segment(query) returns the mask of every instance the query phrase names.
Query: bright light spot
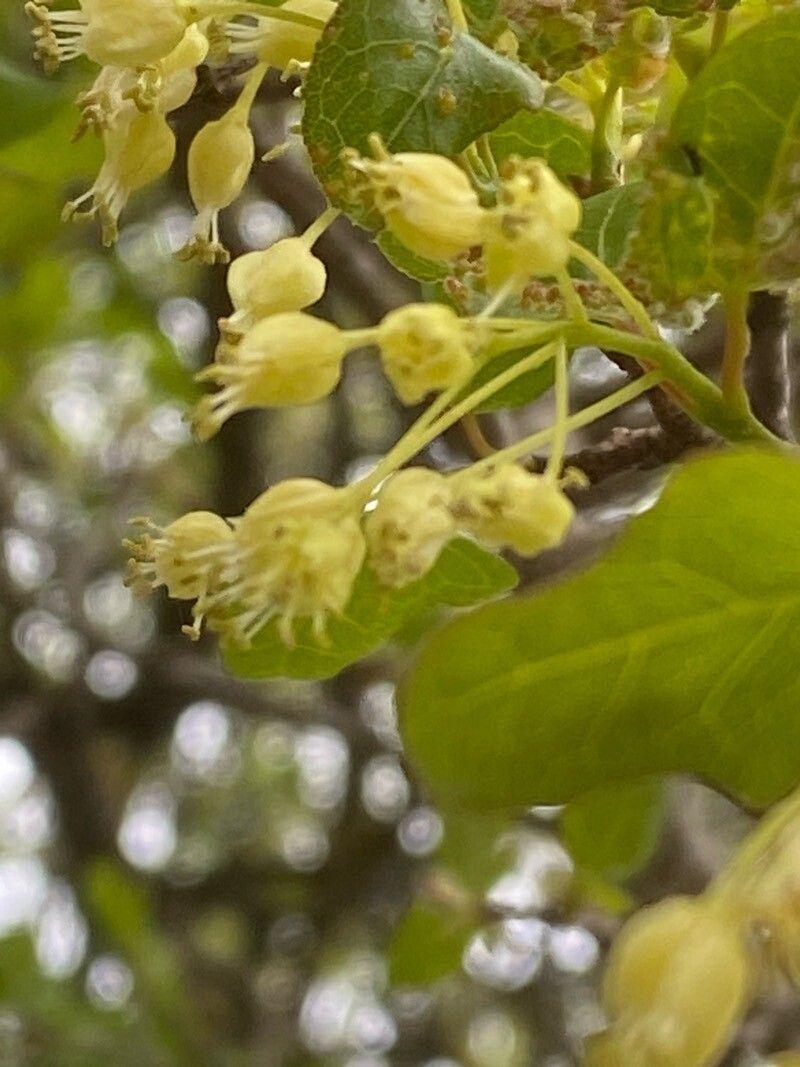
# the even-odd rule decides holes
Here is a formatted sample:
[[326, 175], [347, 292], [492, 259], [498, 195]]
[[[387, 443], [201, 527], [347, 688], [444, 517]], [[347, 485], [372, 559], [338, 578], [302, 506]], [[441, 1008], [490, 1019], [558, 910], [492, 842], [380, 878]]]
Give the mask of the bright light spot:
[[35, 776], [35, 765], [26, 747], [14, 737], [0, 737], [0, 808], [7, 808], [20, 800], [33, 783]]
[[110, 1011], [119, 1010], [124, 1007], [131, 997], [134, 987], [134, 978], [130, 969], [122, 959], [112, 955], [103, 955], [95, 958], [88, 967], [86, 977], [86, 992], [92, 1003], [99, 1009]]
[[4, 935], [23, 925], [32, 923], [38, 914], [47, 895], [48, 877], [43, 864], [36, 858], [6, 857], [0, 859], [0, 935]]
[[298, 790], [301, 800], [310, 807], [319, 810], [329, 810], [338, 806], [346, 795], [349, 776], [349, 749], [340, 732], [325, 726], [315, 726], [304, 730], [297, 739], [295, 747], [295, 757], [299, 774]]
[[37, 959], [44, 973], [52, 978], [65, 978], [71, 976], [80, 966], [85, 954], [88, 937], [87, 927], [76, 906], [72, 892], [63, 885], [58, 885], [51, 890], [38, 919], [35, 943]]
[[171, 747], [173, 763], [187, 776], [198, 778], [212, 776], [231, 764], [232, 725], [229, 711], [223, 705], [211, 700], [202, 700], [189, 705], [176, 720]]
[[56, 496], [50, 487], [29, 479], [24, 479], [18, 484], [14, 498], [13, 505], [14, 517], [21, 523], [41, 529], [49, 529], [55, 521], [58, 510]]
[[513, 838], [517, 846], [517, 857], [513, 868], [496, 881], [487, 894], [487, 901], [499, 911], [528, 913], [542, 910], [553, 904], [565, 890], [573, 871], [573, 864], [567, 853], [556, 840], [544, 834], [520, 833]]
[[470, 976], [481, 983], [506, 992], [516, 991], [529, 985], [541, 968], [544, 955], [544, 936], [546, 925], [535, 920], [527, 921], [535, 926], [524, 932], [528, 935], [523, 937], [520, 930], [508, 931], [505, 923], [498, 923], [474, 936], [465, 949], [462, 962], [465, 970]]
[[284, 821], [279, 833], [279, 850], [285, 862], [292, 868], [302, 873], [312, 873], [320, 869], [328, 858], [330, 847], [328, 835], [324, 827], [310, 817], [298, 813]]
[[12, 640], [18, 651], [29, 664], [56, 681], [65, 682], [72, 678], [84, 645], [78, 634], [67, 628], [58, 618], [45, 611], [31, 610], [24, 613], [15, 620], [12, 631]]
[[177, 843], [177, 831], [175, 823], [175, 803], [173, 795], [163, 783], [153, 783], [134, 792], [129, 800], [117, 837], [118, 846], [122, 854], [134, 866], [145, 871], [158, 871], [165, 867], [174, 854]]
[[268, 247], [280, 239], [294, 235], [295, 231], [291, 218], [283, 208], [272, 200], [255, 199], [244, 202], [238, 214], [238, 229], [245, 244], [252, 249], [260, 249]]
[[88, 662], [85, 672], [85, 680], [89, 689], [100, 698], [108, 700], [116, 700], [124, 698], [134, 687], [138, 679], [138, 669], [134, 661], [125, 653], [114, 650], [101, 650], [94, 654]]
[[401, 743], [398, 726], [394, 684], [382, 681], [368, 686], [363, 692], [359, 706], [359, 714], [364, 724], [384, 747], [397, 751], [401, 751]]
[[548, 949], [549, 955], [555, 966], [563, 972], [571, 974], [584, 974], [590, 971], [598, 961], [600, 953], [597, 940], [589, 931], [579, 926], [556, 926], [551, 931]]
[[436, 811], [428, 807], [419, 807], [408, 812], [399, 824], [397, 832], [398, 839], [402, 849], [408, 854], [417, 858], [427, 856], [434, 852], [441, 842], [444, 834], [444, 827], [443, 820]]
[[51, 546], [21, 531], [14, 529], [5, 529], [2, 535], [4, 562], [9, 576], [16, 586], [25, 591], [32, 591], [43, 585], [53, 574], [56, 564], [55, 554]]
[[393, 756], [384, 755], [375, 757], [366, 764], [362, 772], [361, 787], [361, 798], [363, 806], [369, 815], [378, 822], [393, 823], [399, 819], [407, 807], [411, 796], [410, 785], [397, 759]]
[[159, 307], [157, 319], [159, 327], [189, 363], [194, 363], [197, 352], [208, 338], [210, 331], [208, 312], [199, 301], [186, 297], [175, 297], [167, 300]]
[[475, 1017], [469, 1025], [467, 1042], [470, 1053], [476, 1067], [506, 1067], [519, 1061], [521, 1039], [511, 1019], [501, 1012], [489, 1010]]

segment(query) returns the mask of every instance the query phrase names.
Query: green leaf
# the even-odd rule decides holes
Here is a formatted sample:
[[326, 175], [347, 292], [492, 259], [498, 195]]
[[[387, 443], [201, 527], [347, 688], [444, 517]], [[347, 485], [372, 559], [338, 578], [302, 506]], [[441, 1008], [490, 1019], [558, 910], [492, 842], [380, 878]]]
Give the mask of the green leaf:
[[412, 906], [394, 930], [388, 953], [390, 982], [393, 986], [412, 985], [419, 986], [430, 985], [460, 967], [463, 950], [476, 928], [476, 916], [456, 910], [448, 910], [422, 902]]
[[0, 57], [0, 147], [26, 136], [49, 122], [57, 110], [66, 100], [63, 86], [34, 77], [15, 67], [7, 60]]
[[350, 602], [342, 617], [331, 619], [328, 628], [329, 643], [323, 647], [312, 636], [309, 625], [301, 621], [296, 628], [296, 644], [289, 649], [280, 639], [275, 621], [266, 625], [255, 638], [250, 648], [227, 647], [223, 656], [229, 669], [240, 677], [259, 678], [282, 676], [300, 678], [322, 678], [331, 677], [386, 642], [413, 618], [439, 605], [467, 606], [503, 593], [516, 585], [517, 573], [509, 564], [467, 540], [458, 539], [447, 546], [432, 569], [423, 578], [399, 590], [381, 587], [369, 566], [364, 567], [356, 582]]
[[714, 290], [714, 201], [707, 184], [702, 177], [682, 176], [666, 170], [650, 183], [644, 196], [633, 246], [633, 255], [650, 283], [654, 296], [672, 301], [696, 298]]
[[645, 780], [602, 787], [579, 797], [567, 805], [561, 819], [562, 838], [579, 868], [614, 881], [621, 881], [640, 869], [650, 856], [657, 843], [663, 816], [663, 791], [659, 779]]
[[553, 110], [543, 110], [535, 113], [521, 111], [497, 128], [491, 135], [491, 144], [497, 160], [501, 161], [511, 155], [542, 158], [560, 178], [587, 174], [591, 165], [590, 155], [591, 137], [586, 130]]
[[450, 272], [445, 265], [424, 258], [409, 250], [388, 229], [381, 232], [375, 241], [381, 251], [394, 266], [411, 278], [424, 282], [439, 282], [446, 278]]
[[[554, 367], [553, 360], [548, 360], [545, 364], [523, 374], [499, 390], [474, 409], [478, 413], [525, 405], [537, 399], [547, 391], [554, 384]], [[463, 395], [468, 395], [488, 382], [530, 354], [532, 350], [531, 345], [526, 347], [509, 351], [495, 357], [485, 364], [464, 390]]]
[[517, 62], [492, 51], [468, 33], [452, 33], [443, 0], [340, 0], [337, 11], [322, 37], [304, 85], [305, 110], [302, 128], [316, 174], [334, 203], [355, 212], [358, 206], [348, 197], [347, 182], [350, 176], [340, 154], [346, 146], [366, 154], [369, 134], [379, 132], [388, 148], [397, 151], [428, 151], [455, 157], [480, 135], [489, 132], [521, 108], [539, 108], [544, 97], [540, 80]]
[[409, 757], [443, 800], [490, 810], [568, 801], [598, 787], [664, 773], [693, 773], [753, 807], [767, 805], [786, 793], [800, 779], [800, 675], [795, 667], [800, 644], [800, 463], [782, 453], [743, 451], [710, 456], [689, 463], [670, 481], [658, 506], [633, 523], [613, 551], [586, 573], [529, 597], [487, 607], [449, 624], [427, 643], [402, 693], [402, 727]]
[[793, 8], [773, 15], [728, 42], [688, 86], [673, 116], [670, 138], [675, 148], [687, 151], [716, 198], [714, 243], [721, 288], [729, 278], [755, 286], [795, 279], [800, 269], [800, 219], [794, 209], [797, 197], [797, 164], [800, 153], [800, 10]]
[[575, 240], [600, 258], [610, 267], [616, 268], [625, 260], [631, 237], [638, 220], [642, 183], [634, 183], [614, 188], [584, 200], [581, 226], [575, 235]]

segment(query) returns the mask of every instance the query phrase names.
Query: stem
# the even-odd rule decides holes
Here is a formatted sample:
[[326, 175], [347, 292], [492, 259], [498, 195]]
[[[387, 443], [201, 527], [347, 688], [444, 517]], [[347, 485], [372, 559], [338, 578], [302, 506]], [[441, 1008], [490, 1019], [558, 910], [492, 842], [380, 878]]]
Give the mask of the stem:
[[330, 225], [338, 218], [341, 213], [339, 209], [330, 205], [313, 223], [311, 223], [301, 236], [310, 249], [314, 244]]
[[741, 411], [730, 406], [717, 386], [689, 362], [679, 350], [659, 337], [652, 325], [646, 336], [592, 322], [577, 323], [567, 320], [557, 320], [550, 323], [500, 318], [491, 320], [487, 325], [497, 332], [489, 343], [492, 357], [514, 348], [545, 343], [561, 333], [571, 349], [591, 344], [606, 351], [619, 352], [631, 356], [646, 370], [658, 368], [669, 387], [670, 395], [681, 408], [694, 419], [733, 443], [756, 442], [787, 446], [755, 418], [751, 411]]
[[712, 58], [725, 42], [729, 26], [730, 18], [730, 11], [717, 8], [713, 17], [711, 38], [708, 55], [706, 62]]
[[732, 408], [745, 412], [749, 410], [749, 403], [744, 382], [744, 369], [746, 360], [749, 353], [751, 340], [747, 317], [749, 301], [749, 294], [747, 290], [734, 290], [723, 296], [723, 302], [726, 318], [726, 328], [721, 380], [723, 395]]
[[566, 269], [561, 269], [556, 277], [568, 317], [575, 321], [588, 322], [588, 316], [585, 308], [576, 290], [573, 280]]
[[[563, 428], [565, 434], [587, 425], [636, 398], [657, 384], [662, 380], [662, 376], [657, 370], [647, 374], [565, 420]], [[520, 458], [553, 439], [561, 429], [557, 426], [553, 425], [526, 437], [489, 457], [474, 464], [472, 470], [490, 465], [501, 461], [510, 462]]]
[[476, 140], [477, 149], [482, 160], [493, 180], [498, 180], [499, 176], [498, 167], [492, 149], [490, 139], [488, 134], [483, 134]]
[[464, 32], [468, 31], [468, 23], [460, 0], [446, 0], [446, 6], [452, 22], [455, 29]]
[[618, 183], [616, 170], [618, 156], [611, 142], [611, 124], [620, 88], [619, 82], [613, 76], [609, 80], [594, 116], [594, 129], [591, 148], [591, 179], [592, 191], [596, 193], [610, 188]]
[[521, 375], [542, 365], [557, 352], [557, 343], [552, 343], [537, 350], [504, 371], [451, 407], [448, 407], [462, 391], [467, 382], [461, 381], [442, 394], [437, 400], [384, 457], [374, 470], [358, 484], [368, 497], [380, 482], [419, 452], [429, 443], [485, 400]]
[[563, 464], [568, 433], [567, 428], [567, 423], [569, 416], [569, 377], [566, 346], [562, 338], [555, 357], [555, 388], [556, 410], [552, 448], [545, 472], [546, 476], [554, 482], [559, 478]]
[[265, 63], [259, 63], [247, 73], [241, 92], [230, 112], [248, 116], [257, 94], [270, 66]]
[[642, 333], [655, 339], [659, 339], [659, 334], [643, 305], [634, 297], [611, 269], [600, 259], [587, 249], [573, 241], [570, 246], [573, 258], [586, 267], [595, 275], [597, 279], [607, 285], [631, 317]]
[[755, 442], [785, 445], [753, 416], [752, 412], [731, 407], [718, 387], [693, 366], [675, 347], [662, 340], [638, 335], [593, 323], [584, 325], [570, 324], [563, 327], [565, 339], [570, 347], [593, 344], [602, 349], [622, 352], [633, 357], [646, 369], [656, 368], [672, 387], [671, 394], [681, 407], [695, 419], [729, 440], [735, 442]]

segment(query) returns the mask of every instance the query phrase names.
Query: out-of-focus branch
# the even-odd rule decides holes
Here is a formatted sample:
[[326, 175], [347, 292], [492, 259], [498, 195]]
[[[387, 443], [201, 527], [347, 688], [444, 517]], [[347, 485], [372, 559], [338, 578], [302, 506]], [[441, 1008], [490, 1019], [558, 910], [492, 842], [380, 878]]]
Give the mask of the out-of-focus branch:
[[789, 319], [785, 295], [763, 291], [752, 294], [747, 321], [751, 332], [751, 347], [746, 367], [748, 389], [754, 414], [774, 433], [787, 440], [795, 440], [795, 435], [791, 415], [794, 386], [789, 347]]

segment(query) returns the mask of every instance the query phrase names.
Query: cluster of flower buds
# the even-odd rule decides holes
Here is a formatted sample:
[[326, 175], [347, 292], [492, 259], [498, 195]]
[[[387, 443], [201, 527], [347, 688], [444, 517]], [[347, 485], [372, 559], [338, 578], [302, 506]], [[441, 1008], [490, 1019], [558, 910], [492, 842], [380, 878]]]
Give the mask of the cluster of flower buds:
[[[321, 643], [325, 640], [327, 620], [345, 610], [356, 579], [366, 558], [381, 584], [398, 589], [420, 579], [432, 568], [445, 544], [462, 532], [495, 547], [508, 546], [530, 555], [557, 544], [564, 536], [574, 512], [556, 483], [507, 463], [488, 476], [476, 468], [448, 476], [428, 469], [408, 468], [388, 478], [367, 510], [359, 484], [339, 489], [311, 479], [289, 479], [264, 492], [241, 516], [228, 521], [207, 512], [191, 512], [160, 531], [147, 522], [141, 538], [126, 543], [131, 551], [128, 580], [133, 586], [148, 589], [163, 585], [174, 599], [193, 600], [193, 624], [184, 631], [198, 637], [203, 625], [244, 646], [274, 617], [282, 640], [291, 645], [295, 620], [310, 620], [312, 633]], [[508, 492], [513, 483], [521, 499]], [[530, 505], [538, 514], [527, 514]]]
[[247, 408], [310, 404], [325, 397], [338, 385], [346, 353], [371, 341], [377, 345], [385, 372], [403, 403], [417, 403], [428, 394], [466, 384], [478, 367], [479, 323], [461, 318], [448, 306], [436, 304], [409, 304], [389, 313], [375, 329], [345, 331], [304, 311], [322, 297], [326, 283], [325, 267], [311, 250], [315, 226], [304, 235], [281, 240], [266, 250], [249, 253], [233, 261], [228, 273], [228, 289], [235, 312], [220, 322], [221, 337], [214, 362], [198, 374], [198, 380], [213, 382], [219, 390], [203, 398], [195, 409], [193, 424], [200, 439], [211, 438], [229, 417]]
[[475, 248], [482, 247], [488, 285], [494, 291], [510, 284], [520, 292], [531, 278], [555, 276], [565, 268], [570, 256], [570, 240], [581, 221], [581, 202], [575, 193], [562, 183], [542, 160], [511, 157], [502, 166], [495, 207], [482, 207], [466, 172], [446, 157], [427, 153], [388, 153], [378, 138], [373, 139], [374, 160], [351, 155], [349, 165], [367, 181], [361, 195], [368, 195], [391, 233], [413, 253], [434, 261], [451, 262]]
[[750, 999], [751, 989], [751, 961], [738, 918], [713, 897], [702, 896], [697, 898], [673, 897], [640, 911], [627, 923], [613, 945], [603, 984], [603, 1000], [610, 1024], [608, 1031], [592, 1043], [587, 1063], [594, 1067], [703, 1067], [717, 1063]]
[[[220, 119], [210, 122], [197, 133], [189, 152], [189, 189], [198, 214], [193, 237], [182, 253], [209, 262], [228, 260], [218, 236], [218, 215], [240, 195], [254, 162], [255, 148], [248, 120], [255, 95], [269, 67], [299, 72], [306, 64], [323, 29], [336, 7], [332, 0], [288, 0], [267, 15], [253, 14], [253, 4], [237, 0], [81, 0], [77, 9], [52, 10], [49, 0], [29, 0], [25, 7], [34, 22], [35, 53], [48, 71], [82, 55], [102, 67], [91, 88], [77, 98], [82, 114], [77, 134], [92, 130], [102, 135], [106, 156], [97, 180], [89, 191], [65, 208], [65, 217], [98, 216], [105, 244], [115, 241], [120, 213], [133, 193], [163, 176], [175, 158], [175, 139], [165, 116], [185, 104], [195, 89], [198, 67], [212, 57], [220, 63], [231, 53], [248, 55], [258, 60], [234, 106]], [[242, 14], [249, 16], [246, 25], [238, 20]]]

